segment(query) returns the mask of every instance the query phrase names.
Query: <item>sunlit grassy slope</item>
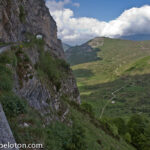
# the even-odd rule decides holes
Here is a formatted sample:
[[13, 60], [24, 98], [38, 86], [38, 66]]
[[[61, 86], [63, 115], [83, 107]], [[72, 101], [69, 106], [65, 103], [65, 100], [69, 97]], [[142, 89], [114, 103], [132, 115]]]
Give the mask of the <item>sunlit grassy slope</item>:
[[[103, 107], [112, 96], [112, 92], [122, 87], [125, 87], [116, 93], [116, 97], [112, 100], [116, 102], [115, 104], [109, 103], [104, 112], [104, 116], [114, 116], [112, 117], [120, 116], [124, 116], [126, 117], [134, 113], [142, 113], [148, 115], [150, 114], [150, 41], [144, 41], [138, 42], [125, 40], [104, 38], [96, 38], [81, 46], [78, 46], [77, 52], [75, 47], [67, 51], [67, 56], [68, 62], [70, 62], [75, 75], [77, 79], [79, 90], [80, 88], [81, 97], [83, 102], [85, 101], [89, 103], [93, 106], [96, 116], [99, 117]], [[87, 52], [85, 49], [85, 45], [91, 48], [93, 51], [88, 50]], [[96, 50], [96, 56], [92, 55]], [[88, 56], [92, 53], [91, 57]]]

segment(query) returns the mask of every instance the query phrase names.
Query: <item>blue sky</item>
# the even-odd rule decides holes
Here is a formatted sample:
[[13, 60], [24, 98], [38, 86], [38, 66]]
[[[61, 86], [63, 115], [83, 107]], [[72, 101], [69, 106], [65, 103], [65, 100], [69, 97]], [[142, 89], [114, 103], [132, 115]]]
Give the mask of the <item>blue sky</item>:
[[[100, 19], [98, 20], [108, 21], [112, 20], [118, 17], [124, 10], [129, 9], [133, 7], [140, 7], [144, 5], [150, 5], [150, 0], [72, 0], [72, 2], [81, 4], [80, 5], [80, 7], [74, 7], [70, 4], [66, 5], [66, 6], [74, 11], [75, 17], [90, 17]], [[61, 0], [55, 0], [58, 2]], [[48, 0], [46, 1], [50, 1], [52, 0]]]
[[99, 20], [108, 21], [112, 20], [118, 17], [124, 10], [129, 9], [133, 7], [140, 7], [144, 5], [150, 5], [150, 0], [73, 0], [71, 1], [76, 2], [80, 4], [80, 7], [78, 8], [72, 7], [69, 5], [67, 6], [74, 10], [75, 16], [76, 17], [93, 17], [99, 19]]
[[113, 38], [118, 38], [124, 36], [136, 35], [145, 34], [150, 34], [150, 27], [149, 29], [150, 21], [150, 0], [47, 0], [46, 4], [51, 14], [55, 20], [57, 24], [58, 30], [58, 37], [64, 42], [72, 45], [81, 44], [95, 37], [99, 37], [103, 36]]

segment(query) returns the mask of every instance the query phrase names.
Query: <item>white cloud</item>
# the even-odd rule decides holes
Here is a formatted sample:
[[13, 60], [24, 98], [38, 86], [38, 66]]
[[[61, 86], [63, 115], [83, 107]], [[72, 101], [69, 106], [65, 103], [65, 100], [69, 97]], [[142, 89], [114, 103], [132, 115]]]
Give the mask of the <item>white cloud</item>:
[[80, 7], [80, 4], [78, 3], [73, 3], [73, 6], [78, 7]]
[[58, 34], [59, 38], [61, 38], [63, 42], [65, 42], [69, 44], [80, 44], [92, 38], [99, 36], [113, 37], [117, 37], [127, 35], [141, 34], [145, 34], [149, 33], [150, 35], [150, 26], [149, 28], [150, 22], [150, 6], [148, 5], [138, 8], [132, 8], [123, 12], [119, 17], [114, 20], [107, 22], [101, 21], [94, 18], [83, 17], [79, 18], [75, 18], [74, 16], [74, 12], [70, 9], [66, 9], [64, 5], [71, 3], [71, 1], [69, 0], [65, 0], [57, 2], [53, 1], [49, 1], [48, 0], [47, 5], [50, 10], [51, 14], [54, 18], [56, 21], [58, 28]]
[[50, 12], [58, 10], [62, 10], [63, 11], [64, 6], [72, 2], [70, 1], [72, 0], [66, 0], [57, 2], [54, 0], [49, 0], [51, 1], [47, 1], [46, 4], [48, 7], [50, 11]]

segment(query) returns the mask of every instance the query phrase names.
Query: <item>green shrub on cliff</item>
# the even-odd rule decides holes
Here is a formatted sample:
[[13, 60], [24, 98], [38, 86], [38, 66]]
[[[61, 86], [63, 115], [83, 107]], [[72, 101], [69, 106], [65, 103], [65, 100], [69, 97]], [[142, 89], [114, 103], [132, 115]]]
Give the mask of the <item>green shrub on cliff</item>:
[[88, 103], [85, 102], [81, 104], [81, 109], [87, 112], [92, 115], [94, 115], [94, 113], [92, 105]]
[[12, 79], [12, 74], [11, 67], [16, 65], [16, 59], [15, 55], [11, 52], [6, 52], [0, 55], [0, 91], [9, 91], [11, 90], [13, 85], [11, 84], [13, 84]]
[[69, 70], [69, 66], [65, 61], [65, 60], [60, 59], [52, 57], [50, 53], [51, 52], [44, 52], [41, 48], [40, 53], [40, 59], [38, 63], [36, 65], [36, 69], [39, 69], [44, 72], [43, 73], [47, 75], [49, 79], [57, 88], [57, 90], [59, 90], [61, 86], [61, 82], [63, 78], [64, 79], [66, 75], [70, 69]]
[[20, 114], [23, 114], [27, 111], [26, 107], [27, 108], [25, 101], [21, 99], [17, 96], [12, 93], [7, 93], [0, 97], [0, 101], [2, 102], [3, 106], [3, 108], [7, 116], [8, 117], [12, 117], [16, 116]]
[[13, 52], [6, 52], [0, 55], [0, 93], [0, 102], [2, 103], [4, 110], [8, 117], [12, 117], [20, 114], [25, 113], [26, 109], [26, 105], [24, 101], [17, 96], [13, 94], [12, 90], [13, 86], [13, 77], [12, 68], [16, 66], [16, 62], [17, 62], [15, 55], [14, 56]]
[[133, 142], [132, 141], [130, 133], [127, 132], [124, 136], [125, 141], [129, 143]]
[[1, 65], [0, 63], [0, 91], [10, 91], [12, 88], [12, 83], [13, 85], [12, 80], [12, 74], [9, 68], [8, 69], [5, 65]]
[[83, 150], [87, 149], [85, 139], [85, 133], [84, 129], [80, 126], [74, 123], [72, 127], [70, 127], [60, 122], [57, 122], [51, 125], [47, 128], [47, 132], [46, 145], [47, 149], [60, 150]]
[[21, 4], [19, 8], [20, 12], [19, 17], [20, 18], [20, 22], [23, 23], [25, 22], [25, 15], [26, 17], [25, 13], [24, 8]]
[[41, 70], [46, 74], [47, 74], [48, 77], [50, 81], [51, 81], [56, 85], [57, 89], [59, 89], [61, 84], [60, 80], [61, 76], [61, 71], [60, 73], [58, 65], [54, 58], [49, 54], [51, 53], [45, 52], [47, 53], [42, 53], [41, 57], [40, 55], [40, 60], [38, 64], [39, 69]]

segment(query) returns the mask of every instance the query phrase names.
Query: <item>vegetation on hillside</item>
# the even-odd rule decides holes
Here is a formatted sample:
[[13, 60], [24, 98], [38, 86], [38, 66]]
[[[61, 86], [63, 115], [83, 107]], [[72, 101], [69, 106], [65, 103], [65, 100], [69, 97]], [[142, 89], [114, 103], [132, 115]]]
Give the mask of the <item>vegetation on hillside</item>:
[[83, 51], [80, 50], [80, 46], [73, 47], [67, 50], [66, 53], [67, 60], [70, 65], [75, 65], [83, 63], [91, 62], [99, 60], [101, 60], [101, 58], [97, 56], [97, 52], [101, 51], [100, 50], [95, 48], [96, 49], [92, 49], [88, 46], [85, 47], [83, 44]]
[[[117, 135], [118, 134], [122, 137], [129, 143], [130, 143], [140, 150], [149, 150], [149, 139], [150, 135], [148, 129], [149, 124], [150, 111], [149, 107], [150, 105], [149, 101], [150, 97], [149, 93], [150, 87], [150, 69], [150, 46], [149, 41], [138, 42], [125, 40], [104, 38], [104, 43], [102, 46], [101, 42], [102, 42], [100, 37], [99, 45], [97, 44], [98, 51], [97, 52], [97, 57], [101, 58], [101, 60], [86, 61], [85, 55], [83, 54], [85, 50], [82, 51], [82, 46], [77, 48], [77, 53], [74, 48], [74, 52], [69, 54], [74, 58], [71, 63], [76, 65], [72, 66], [74, 73], [77, 78], [78, 86], [80, 90], [82, 102], [91, 105], [94, 114], [99, 120], [103, 109], [104, 112], [101, 120], [104, 124], [107, 129], [112, 130], [113, 133]], [[79, 57], [85, 60], [86, 63], [78, 63], [74, 62], [75, 59], [80, 62]], [[141, 124], [139, 120], [136, 123], [136, 118], [141, 119]], [[137, 134], [137, 128], [142, 128]], [[134, 122], [131, 120], [135, 120], [135, 124], [131, 124]], [[79, 55], [78, 51], [80, 51], [80, 57], [77, 56]], [[147, 121], [143, 121], [145, 117]], [[95, 45], [90, 45], [93, 46], [95, 50]], [[137, 118], [136, 115], [140, 115]], [[91, 54], [91, 59], [93, 58]], [[118, 119], [116, 118], [121, 117]]]
[[19, 7], [20, 15], [19, 13], [19, 18], [21, 23], [25, 23], [26, 16], [24, 8], [21, 4]]
[[[4, 111], [5, 111], [10, 125], [16, 140], [19, 143], [42, 143], [46, 149], [60, 150], [97, 150], [101, 149], [106, 150], [134, 150], [134, 148], [128, 144], [123, 139], [119, 134], [115, 134], [114, 129], [105, 128], [104, 124], [98, 119], [94, 117], [94, 112], [92, 106], [88, 103], [83, 103], [81, 106], [75, 103], [70, 101], [66, 96], [62, 96], [62, 103], [67, 104], [70, 110], [67, 122], [62, 123], [57, 121], [50, 125], [44, 125], [45, 121], [43, 117], [35, 110], [29, 106], [25, 100], [19, 97], [13, 93], [13, 76], [14, 70], [20, 66], [21, 68], [25, 67], [25, 62], [32, 63], [28, 57], [25, 53], [24, 48], [30, 48], [37, 45], [41, 54], [39, 63], [34, 66], [39, 78], [44, 78], [47, 82], [51, 81], [55, 84], [57, 84], [57, 81], [61, 81], [61, 76], [60, 72], [63, 73], [63, 77], [67, 76], [68, 66], [64, 61], [56, 59], [49, 53], [43, 51], [43, 41], [38, 41], [33, 38], [31, 38], [30, 42], [23, 43], [19, 46], [13, 46], [11, 51], [5, 52], [0, 55], [0, 92], [0, 101], [3, 105]], [[56, 73], [58, 76], [53, 75]]]

